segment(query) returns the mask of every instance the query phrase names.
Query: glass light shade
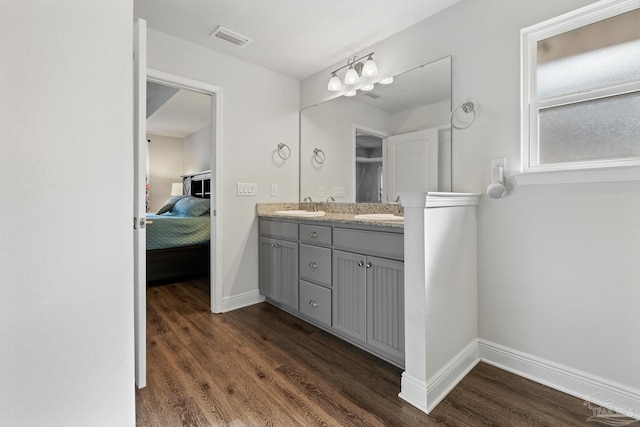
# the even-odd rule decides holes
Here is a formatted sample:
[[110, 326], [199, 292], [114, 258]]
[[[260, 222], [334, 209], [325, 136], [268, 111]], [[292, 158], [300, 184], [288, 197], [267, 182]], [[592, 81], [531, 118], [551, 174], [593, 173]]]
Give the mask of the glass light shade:
[[338, 91], [342, 89], [342, 84], [339, 78], [334, 74], [333, 75], [329, 81], [328, 86], [328, 90], [331, 91]]
[[360, 88], [363, 91], [369, 91], [373, 89], [374, 88], [374, 84], [368, 84]]
[[359, 76], [356, 70], [350, 67], [346, 73], [345, 76], [344, 80], [346, 84], [354, 84], [359, 82]]
[[393, 83], [394, 79], [393, 77], [388, 77], [379, 81], [378, 83], [385, 85], [385, 84], [389, 84]]
[[364, 64], [364, 65], [362, 69], [362, 75], [367, 77], [374, 76], [378, 74], [378, 69], [376, 64], [373, 60], [373, 59], [369, 58]]
[[347, 91], [344, 95], [348, 97], [355, 96], [357, 92], [354, 90], [349, 90], [351, 91]]

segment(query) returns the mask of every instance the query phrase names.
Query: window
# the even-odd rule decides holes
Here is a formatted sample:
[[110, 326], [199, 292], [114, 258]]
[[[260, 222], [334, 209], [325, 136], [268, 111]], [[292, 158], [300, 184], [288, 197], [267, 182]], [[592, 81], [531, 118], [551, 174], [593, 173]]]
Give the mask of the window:
[[[640, 179], [640, 0], [602, 1], [570, 13], [522, 30], [522, 154], [523, 174], [535, 172], [564, 176], [558, 182]], [[602, 172], [613, 171], [608, 178]], [[570, 172], [574, 178], [566, 178]]]

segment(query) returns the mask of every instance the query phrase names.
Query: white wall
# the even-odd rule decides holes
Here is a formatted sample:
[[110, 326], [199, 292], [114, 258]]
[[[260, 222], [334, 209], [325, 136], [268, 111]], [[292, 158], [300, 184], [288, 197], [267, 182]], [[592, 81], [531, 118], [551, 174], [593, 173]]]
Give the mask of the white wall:
[[129, 1], [89, 2], [82, 0], [66, 0], [59, 2], [3, 2], [0, 6], [0, 94], [0, 173], [4, 203], [0, 223], [0, 416], [2, 425], [55, 426], [135, 426], [133, 349], [132, 172], [132, 8]]
[[171, 184], [175, 182], [181, 182], [181, 175], [186, 174], [183, 170], [184, 157], [183, 152], [183, 140], [179, 138], [159, 135], [148, 134], [146, 139], [150, 140], [148, 153], [149, 171], [149, 188], [150, 212], [157, 212], [166, 200], [171, 197]]
[[[259, 202], [289, 202], [298, 200], [298, 175], [299, 81], [227, 56], [149, 28], [148, 35], [148, 67], [223, 87], [223, 99], [222, 148], [223, 166], [221, 183], [223, 190], [219, 201], [223, 248], [223, 281], [224, 297], [236, 296], [249, 292], [258, 292], [258, 262], [257, 223], [254, 205]], [[238, 182], [258, 183], [258, 197], [240, 197], [236, 195], [236, 186]], [[292, 148], [291, 157], [285, 162], [280, 162], [275, 153], [276, 147], [281, 141]], [[271, 184], [278, 184], [280, 194], [276, 197], [270, 197]]]
[[195, 173], [213, 169], [210, 162], [212, 150], [212, 127], [209, 126], [188, 136], [183, 139], [183, 174]]
[[[481, 338], [630, 388], [640, 389], [640, 371], [637, 366], [640, 343], [637, 339], [637, 303], [640, 299], [640, 228], [637, 220], [640, 216], [640, 182], [620, 183], [544, 185], [513, 187], [509, 181], [509, 195], [496, 201], [483, 196], [478, 212], [479, 254], [479, 333]], [[489, 162], [491, 157], [506, 156], [509, 174], [520, 169], [520, 59], [519, 32], [522, 28], [591, 3], [587, 0], [516, 2], [505, 0], [465, 0], [400, 34], [362, 51], [375, 50], [379, 68], [399, 71], [451, 54], [453, 58], [453, 105], [469, 100], [476, 104], [477, 117], [470, 129], [453, 132], [453, 189], [459, 192], [482, 192], [489, 183]], [[311, 105], [327, 98], [326, 83], [331, 70], [342, 64], [335, 64], [302, 82], [301, 91], [302, 106]]]

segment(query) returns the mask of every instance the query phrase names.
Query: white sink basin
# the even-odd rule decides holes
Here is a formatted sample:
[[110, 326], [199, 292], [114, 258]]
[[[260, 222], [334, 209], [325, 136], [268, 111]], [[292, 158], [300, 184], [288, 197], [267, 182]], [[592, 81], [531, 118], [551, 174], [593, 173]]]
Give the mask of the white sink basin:
[[323, 216], [325, 215], [325, 211], [316, 211], [296, 210], [287, 210], [283, 211], [275, 211], [274, 214], [277, 215], [287, 216], [310, 217], [318, 217]]
[[354, 215], [354, 219], [358, 220], [379, 221], [387, 221], [400, 222], [404, 221], [404, 216], [397, 216], [393, 214], [385, 214], [379, 213], [377, 214], [364, 214]]

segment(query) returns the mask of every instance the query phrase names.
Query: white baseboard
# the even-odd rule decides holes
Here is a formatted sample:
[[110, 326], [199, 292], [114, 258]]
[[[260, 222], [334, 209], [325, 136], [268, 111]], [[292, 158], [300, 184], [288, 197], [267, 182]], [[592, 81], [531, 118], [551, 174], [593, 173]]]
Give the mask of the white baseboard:
[[446, 365], [442, 368], [427, 381], [427, 413], [431, 412], [446, 396], [480, 361], [479, 354], [478, 340], [475, 339], [464, 348]]
[[399, 397], [427, 414], [427, 387], [426, 382], [423, 381], [410, 375], [406, 371], [402, 373], [401, 380], [401, 391], [398, 395]]
[[265, 301], [265, 297], [261, 295], [258, 290], [255, 290], [241, 294], [223, 298], [223, 306], [222, 313], [245, 307]]
[[586, 406], [589, 403], [614, 410], [632, 418], [640, 419], [640, 391], [593, 375], [528, 354], [485, 340], [479, 339], [479, 350], [480, 360], [494, 366], [584, 400]]
[[476, 365], [479, 361], [478, 341], [474, 339], [431, 378], [426, 383], [404, 372], [403, 371], [401, 382], [401, 392], [398, 396], [427, 414], [435, 408], [446, 396]]

